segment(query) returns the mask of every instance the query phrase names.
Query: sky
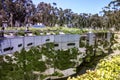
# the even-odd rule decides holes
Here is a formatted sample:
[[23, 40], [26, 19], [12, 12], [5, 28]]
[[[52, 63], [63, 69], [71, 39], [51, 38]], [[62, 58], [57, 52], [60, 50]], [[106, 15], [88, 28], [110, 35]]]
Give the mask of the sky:
[[82, 13], [88, 13], [95, 14], [100, 12], [101, 10], [102, 12], [102, 8], [103, 8], [111, 2], [109, 1], [113, 1], [111, 0], [32, 0], [35, 5], [36, 3], [36, 5], [41, 2], [51, 3], [51, 5], [54, 1], [57, 5], [55, 5], [59, 8], [60, 7], [64, 9], [68, 8], [69, 9], [73, 9], [71, 10], [75, 13], [79, 13], [77, 14]]

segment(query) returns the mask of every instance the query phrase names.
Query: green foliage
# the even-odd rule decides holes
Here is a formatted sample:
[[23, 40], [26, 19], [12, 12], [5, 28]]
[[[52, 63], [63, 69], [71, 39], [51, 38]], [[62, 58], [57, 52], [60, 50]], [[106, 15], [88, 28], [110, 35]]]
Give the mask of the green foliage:
[[43, 72], [47, 69], [45, 63], [46, 62], [40, 61], [33, 61], [33, 70], [35, 71], [39, 71]]
[[[46, 70], [46, 67], [45, 62], [41, 61], [37, 61], [40, 59], [41, 59], [41, 54], [37, 48], [37, 47], [35, 48], [31, 48], [31, 50], [27, 51], [26, 52], [23, 48], [22, 50], [19, 54], [19, 52], [17, 52], [12, 56], [15, 56], [17, 63], [13, 63], [15, 64], [11, 63], [13, 62], [13, 59], [11, 57], [7, 56], [5, 56], [5, 57], [8, 62], [5, 62], [5, 61], [1, 63], [1, 69], [0, 67], [1, 71], [1, 76], [5, 75], [3, 76], [5, 77], [1, 77], [0, 80], [4, 80], [2, 79], [7, 80], [11, 79], [14, 80], [22, 80], [26, 79], [29, 80], [34, 78], [33, 73], [32, 75], [32, 71], [40, 71], [42, 72]], [[27, 74], [24, 74], [25, 73]]]
[[20, 31], [16, 33], [16, 35], [21, 36], [25, 36], [25, 32], [24, 31]]
[[63, 70], [74, 67], [76, 63], [77, 62], [72, 62], [71, 59], [75, 59], [76, 61], [77, 57], [78, 53], [79, 54], [77, 49], [73, 48], [74, 49], [69, 49], [65, 51], [61, 50], [62, 51], [57, 51], [57, 56], [55, 58], [55, 67], [61, 70]]
[[80, 47], [85, 47], [86, 46], [86, 42], [87, 42], [84, 38], [80, 38], [80, 43], [79, 41]]
[[[40, 80], [44, 80], [47, 76], [48, 75], [45, 75], [41, 74], [40, 76]], [[37, 79], [36, 78], [36, 80], [37, 80]]]
[[91, 57], [90, 56], [86, 56], [88, 57], [85, 57], [85, 62], [90, 62], [91, 61]]
[[107, 58], [106, 56], [106, 58], [101, 60], [100, 63], [99, 63], [94, 71], [93, 71], [88, 70], [90, 71], [86, 71], [88, 72], [84, 74], [75, 78], [73, 77], [74, 78], [69, 78], [66, 80], [119, 80], [120, 78], [120, 55], [116, 55], [118, 56], [110, 56]]
[[61, 73], [56, 71], [52, 74], [52, 76], [56, 76], [60, 77], [65, 76]]
[[[43, 72], [48, 68], [53, 67], [61, 70], [65, 70], [66, 69], [75, 67], [76, 62], [75, 61], [71, 61], [71, 60], [75, 60], [77, 59], [77, 55], [82, 54], [80, 53], [79, 53], [78, 49], [74, 48], [66, 50], [67, 51], [61, 50], [59, 50], [55, 51], [54, 48], [54, 44], [52, 43], [48, 43], [46, 44], [42, 46], [44, 47], [32, 47], [30, 50], [26, 51], [24, 50], [26, 49], [22, 49], [21, 52], [15, 52], [12, 56], [16, 57], [14, 59], [10, 56], [4, 56], [7, 61], [6, 63], [3, 59], [3, 56], [0, 56], [0, 61], [1, 59], [0, 65], [1, 63], [0, 68], [0, 73], [2, 77], [1, 76], [0, 80], [4, 80], [4, 79], [8, 80], [8, 78], [12, 79], [13, 80], [24, 80], [24, 79], [28, 80], [32, 79], [33, 80], [37, 78], [35, 77], [39, 77], [33, 74], [33, 71], [42, 72]], [[52, 75], [60, 76], [59, 77], [63, 76], [63, 74], [56, 72]], [[46, 60], [43, 60], [43, 55], [45, 57], [44, 59]], [[13, 65], [14, 60], [15, 62]], [[27, 74], [24, 74], [25, 73]], [[12, 76], [13, 75], [15, 76]]]
[[[52, 67], [56, 69], [64, 70], [70, 68], [76, 67], [76, 64], [79, 63], [75, 60], [79, 60], [84, 62], [87, 63], [87, 67], [95, 65], [93, 64], [95, 63], [90, 63], [95, 57], [98, 58], [104, 53], [101, 48], [99, 49], [97, 44], [94, 45], [96, 46], [91, 46], [87, 45], [85, 46], [87, 50], [86, 51], [86, 57], [83, 59], [76, 59], [78, 58], [77, 56], [81, 54], [77, 48], [74, 48], [66, 50], [54, 50], [54, 44], [52, 43], [48, 43], [46, 44], [45, 44], [41, 47], [32, 47], [30, 50], [26, 51], [23, 49], [19, 52], [14, 53], [13, 55], [15, 58], [13, 59], [12, 57], [8, 56], [4, 56], [8, 62], [6, 62], [3, 60], [3, 56], [0, 56], [0, 80], [4, 80], [4, 79], [8, 80], [9, 78], [13, 80], [21, 80], [28, 79], [26, 80], [34, 79], [32, 80], [36, 79], [36, 76], [32, 73], [33, 71], [44, 72], [47, 68], [51, 68]], [[105, 41], [99, 40], [100, 43], [99, 46], [105, 47], [109, 46], [109, 43]], [[61, 76], [56, 72], [52, 75], [56, 75]], [[113, 41], [112, 38], [111, 41]], [[97, 61], [96, 59], [95, 62]], [[25, 73], [27, 74], [24, 74]], [[15, 76], [12, 76], [13, 75]]]
[[34, 31], [32, 31], [33, 34], [37, 36], [38, 35], [40, 35], [40, 31], [38, 30]]

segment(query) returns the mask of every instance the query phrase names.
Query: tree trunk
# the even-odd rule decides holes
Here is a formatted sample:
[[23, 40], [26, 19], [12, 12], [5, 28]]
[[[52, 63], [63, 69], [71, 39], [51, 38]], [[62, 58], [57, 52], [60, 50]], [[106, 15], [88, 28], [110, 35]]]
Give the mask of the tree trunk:
[[10, 26], [13, 27], [13, 15], [14, 14], [10, 13]]

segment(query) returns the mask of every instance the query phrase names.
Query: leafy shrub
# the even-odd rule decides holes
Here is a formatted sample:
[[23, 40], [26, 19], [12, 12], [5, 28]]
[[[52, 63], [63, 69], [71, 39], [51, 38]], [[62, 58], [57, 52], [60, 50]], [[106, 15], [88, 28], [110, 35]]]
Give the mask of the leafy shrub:
[[25, 32], [23, 31], [18, 31], [20, 32], [16, 33], [16, 35], [21, 36], [25, 36]]
[[35, 35], [40, 35], [40, 31], [36, 30], [37, 31], [33, 31], [31, 32]]
[[71, 78], [70, 77], [66, 80], [120, 80], [120, 55], [116, 55], [118, 56], [113, 56], [106, 59], [101, 60], [99, 64], [97, 66], [95, 70], [93, 71], [88, 70], [86, 73], [80, 76], [76, 76], [78, 77], [74, 78], [75, 77]]
[[62, 73], [56, 71], [51, 75], [53, 76], [57, 76], [61, 77], [64, 76]]

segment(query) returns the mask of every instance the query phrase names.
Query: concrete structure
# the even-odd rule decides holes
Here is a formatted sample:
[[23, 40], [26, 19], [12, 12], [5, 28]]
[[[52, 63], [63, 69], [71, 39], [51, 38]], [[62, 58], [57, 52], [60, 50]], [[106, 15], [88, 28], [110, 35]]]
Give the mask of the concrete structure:
[[[65, 50], [71, 48], [75, 48], [73, 47], [78, 48], [79, 48], [80, 44], [79, 45], [80, 38], [84, 35], [72, 34], [61, 34], [59, 35], [53, 35], [37, 36], [30, 36], [18, 37], [4, 38], [0, 38], [0, 54], [15, 53], [13, 52], [19, 51], [23, 48], [27, 49], [26, 50], [31, 48], [33, 46], [40, 46], [47, 43], [52, 42], [54, 43], [54, 49], [56, 50], [60, 49], [58, 50], [63, 50], [61, 49]], [[95, 39], [95, 34], [93, 33], [88, 33], [88, 35], [86, 36], [88, 39], [89, 46], [90, 45], [94, 45]], [[108, 33], [107, 38], [107, 39], [109, 42], [111, 37], [110, 35], [112, 34]]]
[[110, 32], [108, 32], [107, 35], [107, 41], [110, 42], [111, 37], [112, 37]]
[[33, 46], [39, 46], [47, 43], [52, 42], [55, 44], [55, 50], [61, 49], [59, 50], [64, 49], [72, 48], [74, 47], [79, 48], [79, 43], [80, 35], [74, 35], [68, 34], [70, 35], [66, 34], [68, 35], [64, 34], [65, 35], [61, 34], [63, 35], [54, 35], [38, 36], [30, 36], [20, 37], [4, 38], [0, 40], [0, 54], [15, 53], [13, 52], [19, 51], [23, 48], [27, 49], [26, 50], [32, 47]]
[[91, 32], [89, 32], [88, 35], [88, 42], [90, 46], [95, 44], [95, 34]]
[[60, 49], [66, 49], [73, 48], [74, 47], [79, 48], [79, 45], [80, 35], [73, 35], [69, 34], [65, 35], [64, 34], [60, 35], [55, 35], [55, 41], [54, 42], [55, 46], [55, 50]]

